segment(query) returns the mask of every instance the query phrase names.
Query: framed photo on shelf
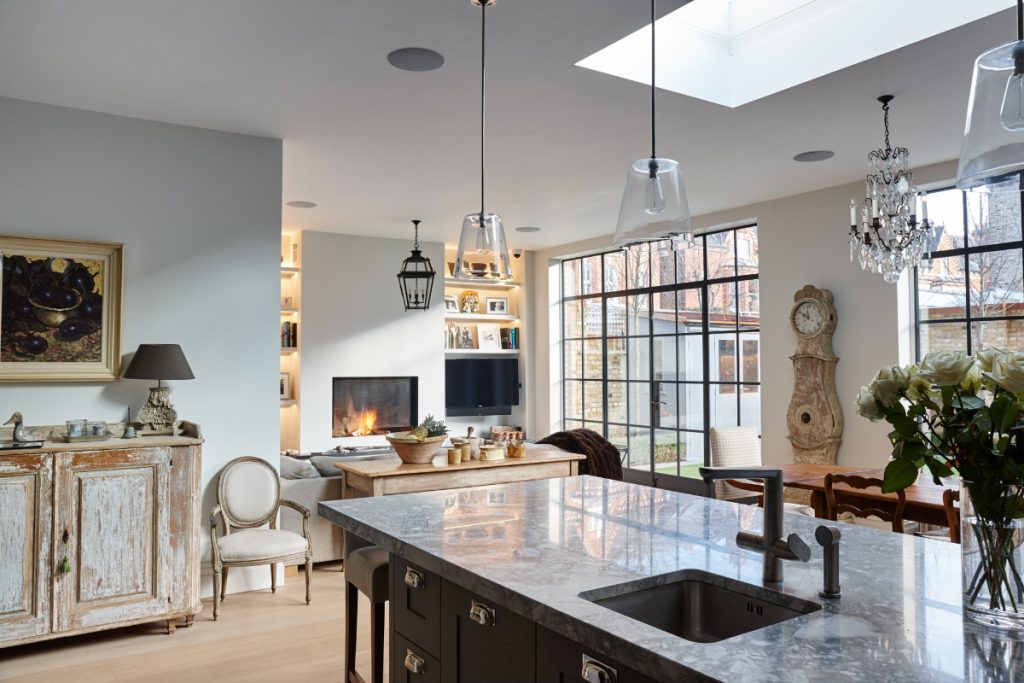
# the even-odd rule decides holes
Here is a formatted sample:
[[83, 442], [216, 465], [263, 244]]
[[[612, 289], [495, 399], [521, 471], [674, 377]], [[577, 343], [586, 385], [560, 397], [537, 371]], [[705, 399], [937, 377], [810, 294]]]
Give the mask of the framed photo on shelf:
[[0, 381], [110, 381], [119, 378], [123, 253], [123, 244], [53, 239], [0, 236]]
[[280, 400], [284, 401], [293, 399], [290, 372], [280, 372]]
[[486, 297], [486, 312], [490, 315], [508, 315], [508, 297]]
[[497, 351], [501, 350], [499, 325], [487, 323], [477, 325], [478, 345], [479, 350], [484, 351]]
[[445, 312], [452, 313], [459, 313], [459, 306], [457, 297], [454, 295], [444, 295], [444, 308]]

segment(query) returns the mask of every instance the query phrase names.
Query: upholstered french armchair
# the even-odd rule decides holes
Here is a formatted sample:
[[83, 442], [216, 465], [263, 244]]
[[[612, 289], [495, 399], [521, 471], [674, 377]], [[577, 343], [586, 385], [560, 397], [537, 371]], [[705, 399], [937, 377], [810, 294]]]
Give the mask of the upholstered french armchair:
[[[270, 464], [263, 460], [251, 457], [240, 457], [229, 462], [220, 472], [217, 491], [218, 503], [211, 509], [210, 522], [211, 551], [213, 571], [214, 619], [218, 619], [219, 603], [224, 600], [228, 568], [270, 564], [272, 592], [276, 592], [275, 564], [301, 558], [305, 563], [306, 603], [310, 603], [310, 583], [312, 568], [312, 546], [308, 526], [310, 511], [297, 503], [280, 498], [280, 483], [277, 473]], [[303, 518], [303, 535], [277, 528], [276, 519], [281, 505], [296, 510]], [[223, 535], [217, 536], [218, 517], [223, 527]]]

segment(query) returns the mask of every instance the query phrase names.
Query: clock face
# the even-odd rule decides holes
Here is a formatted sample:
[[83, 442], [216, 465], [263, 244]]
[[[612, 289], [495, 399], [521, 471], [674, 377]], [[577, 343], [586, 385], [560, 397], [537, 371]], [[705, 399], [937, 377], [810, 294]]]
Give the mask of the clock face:
[[826, 321], [826, 315], [822, 306], [817, 301], [807, 300], [799, 303], [794, 307], [792, 315], [792, 323], [796, 331], [803, 336], [812, 336], [817, 334], [824, 328]]

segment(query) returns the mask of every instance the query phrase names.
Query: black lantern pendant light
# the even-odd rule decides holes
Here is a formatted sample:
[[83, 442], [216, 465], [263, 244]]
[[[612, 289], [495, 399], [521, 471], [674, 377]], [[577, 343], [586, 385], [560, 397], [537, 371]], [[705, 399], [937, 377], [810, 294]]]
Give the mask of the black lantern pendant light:
[[429, 259], [423, 256], [418, 243], [418, 227], [421, 220], [412, 220], [415, 232], [414, 244], [410, 256], [404, 260], [400, 271], [397, 276], [401, 292], [406, 310], [428, 310], [435, 276], [435, 272]]

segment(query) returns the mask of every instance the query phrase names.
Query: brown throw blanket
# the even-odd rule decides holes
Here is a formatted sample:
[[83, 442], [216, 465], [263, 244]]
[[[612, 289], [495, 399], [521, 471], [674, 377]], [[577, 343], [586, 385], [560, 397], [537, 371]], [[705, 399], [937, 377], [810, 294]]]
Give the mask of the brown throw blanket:
[[589, 429], [573, 429], [575, 430], [557, 432], [539, 441], [538, 444], [549, 444], [574, 453], [585, 455], [586, 459], [580, 463], [579, 473], [591, 475], [621, 481], [623, 478], [620, 451], [601, 435]]

